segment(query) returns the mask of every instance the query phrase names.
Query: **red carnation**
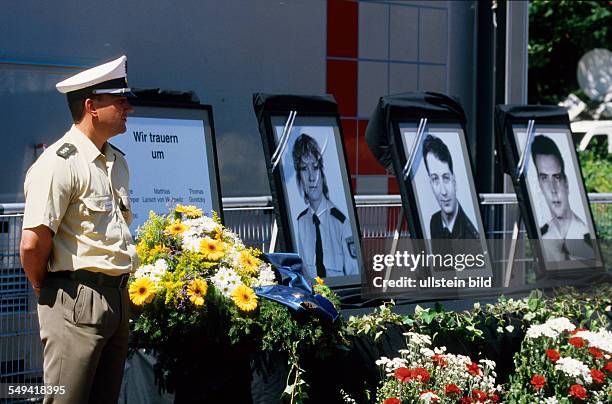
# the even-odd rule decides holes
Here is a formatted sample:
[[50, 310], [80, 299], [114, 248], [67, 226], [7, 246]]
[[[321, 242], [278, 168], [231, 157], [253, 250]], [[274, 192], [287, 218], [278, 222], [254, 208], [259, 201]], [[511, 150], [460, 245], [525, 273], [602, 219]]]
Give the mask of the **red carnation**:
[[475, 399], [479, 402], [484, 403], [488, 398], [488, 394], [484, 391], [477, 389], [473, 389], [472, 392], [472, 397]]
[[471, 397], [465, 396], [460, 399], [460, 403], [463, 404], [468, 404], [473, 403], [473, 399]]
[[489, 395], [489, 399], [495, 403], [499, 402], [500, 398], [499, 397], [496, 393], [490, 393]]
[[607, 362], [603, 369], [609, 372], [612, 372], [612, 362]]
[[394, 397], [390, 397], [392, 398], [386, 398], [388, 399], [384, 400], [383, 404], [401, 404], [401, 402], [398, 398]]
[[435, 354], [434, 356], [433, 354], [432, 360], [434, 363], [435, 364], [440, 366], [444, 366], [448, 364], [447, 360], [445, 359], [443, 355], [439, 354]]
[[412, 378], [417, 380], [423, 383], [427, 383], [430, 379], [430, 375], [427, 369], [420, 367], [415, 369], [412, 372]]
[[587, 397], [587, 392], [585, 388], [581, 385], [577, 384], [575, 384], [570, 387], [569, 392], [570, 395], [580, 399], [583, 400]]
[[480, 370], [477, 363], [475, 363], [471, 362], [470, 364], [466, 364], [466, 365], [468, 372], [474, 376], [476, 376], [480, 375]]
[[405, 367], [400, 367], [395, 370], [394, 375], [396, 379], [404, 383], [408, 381], [412, 378], [412, 370], [409, 369]]
[[571, 335], [575, 335], [579, 332], [584, 331], [589, 331], [587, 330], [589, 329], [580, 327], [575, 329], [571, 332]]
[[460, 395], [461, 393], [461, 391], [457, 385], [450, 383], [452, 384], [447, 384], [445, 387], [445, 393], [446, 395], [455, 394]]
[[555, 362], [559, 360], [560, 358], [560, 353], [557, 351], [553, 349], [547, 349], [546, 352], [546, 356], [553, 362]]
[[574, 346], [578, 348], [580, 348], [584, 347], [585, 343], [584, 339], [583, 339], [580, 337], [573, 337], [569, 339], [569, 343]]
[[594, 381], [601, 384], [604, 382], [605, 377], [604, 373], [597, 369], [592, 368], [590, 371], [591, 376]]
[[532, 376], [531, 383], [535, 388], [537, 390], [543, 388], [546, 382], [546, 380], [544, 376], [537, 374], [535, 374]]
[[597, 359], [602, 357], [603, 356], [603, 352], [600, 350], [594, 347], [589, 347], [588, 350], [592, 356], [593, 356]]

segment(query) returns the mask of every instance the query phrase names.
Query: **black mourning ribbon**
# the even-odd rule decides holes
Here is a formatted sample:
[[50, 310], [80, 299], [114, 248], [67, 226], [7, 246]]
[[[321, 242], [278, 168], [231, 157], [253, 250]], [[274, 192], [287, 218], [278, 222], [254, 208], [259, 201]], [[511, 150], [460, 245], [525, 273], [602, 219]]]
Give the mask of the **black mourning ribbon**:
[[322, 278], [326, 276], [326, 272], [324, 264], [323, 255], [323, 251], [321, 235], [320, 230], [320, 220], [316, 214], [313, 214], [313, 222], [315, 226], [316, 234], [316, 246], [315, 244], [316, 262], [317, 276]]

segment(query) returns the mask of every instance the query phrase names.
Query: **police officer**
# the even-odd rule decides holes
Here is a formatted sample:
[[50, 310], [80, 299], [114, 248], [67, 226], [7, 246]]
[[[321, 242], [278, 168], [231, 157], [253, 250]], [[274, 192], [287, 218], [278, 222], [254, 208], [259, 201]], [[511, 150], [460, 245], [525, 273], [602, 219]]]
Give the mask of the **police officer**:
[[118, 400], [127, 350], [128, 332], [128, 297], [126, 286], [129, 274], [137, 265], [137, 255], [128, 227], [131, 221], [128, 166], [122, 153], [107, 142], [110, 138], [126, 131], [127, 114], [133, 111], [126, 97], [130, 93], [126, 76], [126, 56], [82, 72], [57, 84], [58, 91], [66, 94], [74, 123], [67, 133], [44, 152], [27, 173], [24, 186], [25, 208], [20, 252], [23, 267], [39, 298], [38, 311], [41, 338], [44, 348], [44, 381], [46, 385], [64, 387], [54, 389], [59, 393], [45, 396], [45, 403], [112, 403]]
[[294, 166], [297, 176], [297, 181], [308, 207], [297, 216], [298, 227], [298, 252], [301, 257], [310, 277], [326, 277], [358, 274], [357, 256], [355, 242], [353, 238], [350, 224], [345, 216], [329, 199], [328, 189], [324, 172], [322, 156], [315, 140], [307, 134], [301, 134], [296, 140], [292, 153]]
[[441, 209], [432, 215], [430, 222], [430, 239], [479, 239], [479, 234], [459, 203], [456, 196], [456, 181], [453, 169], [453, 162], [449, 149], [439, 138], [428, 134], [423, 143], [423, 158], [433, 192]]
[[594, 253], [589, 229], [571, 208], [569, 200], [569, 186], [562, 155], [554, 140], [544, 135], [539, 135], [534, 138], [531, 147], [531, 153], [538, 177], [538, 182], [550, 211], [551, 217], [550, 221], [540, 228], [542, 239], [546, 240], [545, 244], [544, 253], [549, 261], [557, 261], [587, 259], [594, 259]]

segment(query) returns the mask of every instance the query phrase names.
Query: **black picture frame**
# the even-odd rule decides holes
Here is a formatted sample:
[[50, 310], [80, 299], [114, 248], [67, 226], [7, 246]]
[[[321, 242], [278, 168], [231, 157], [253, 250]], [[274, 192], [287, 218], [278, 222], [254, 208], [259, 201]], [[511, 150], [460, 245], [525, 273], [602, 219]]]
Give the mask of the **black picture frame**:
[[[538, 264], [537, 275], [541, 278], [558, 274], [562, 277], [574, 275], [585, 275], [590, 272], [600, 272], [605, 269], [602, 253], [598, 242], [597, 229], [595, 225], [572, 135], [566, 110], [556, 106], [498, 105], [496, 109], [496, 131], [498, 152], [501, 156], [502, 167], [506, 173], [510, 175], [519, 203], [520, 212]], [[560, 154], [566, 178], [564, 184], [566, 189], [551, 199], [546, 184], [541, 186], [536, 165], [530, 152], [524, 155], [526, 167], [521, 174], [517, 169], [527, 141], [527, 128], [530, 120], [534, 121], [533, 134], [531, 148], [537, 137], [547, 138], [547, 144], [554, 143]], [[578, 220], [573, 220], [568, 232], [575, 233], [580, 231], [583, 225], [588, 231], [588, 248], [580, 239], [556, 238], [555, 227], [551, 226], [552, 209], [561, 209], [565, 204]]]
[[[360, 282], [364, 267], [364, 263], [360, 240], [361, 235], [343, 140], [342, 129], [335, 100], [330, 96], [275, 95], [258, 93], [252, 96], [263, 146], [279, 237], [279, 250], [298, 253], [300, 249], [297, 244], [299, 239], [298, 228], [303, 228], [309, 209], [301, 193], [303, 189], [298, 186], [296, 171], [293, 166], [292, 147], [299, 135], [305, 134], [314, 140], [323, 159], [325, 181], [328, 185], [329, 198], [322, 198], [332, 203], [330, 207], [336, 207], [335, 213], [340, 212], [335, 220], [345, 220], [350, 227], [350, 236], [345, 226], [340, 243], [344, 251], [344, 260], [351, 269], [339, 275], [336, 269], [324, 279], [329, 286], [354, 286]], [[275, 169], [273, 160], [274, 154], [277, 150], [282, 132], [292, 110], [297, 112], [287, 144]], [[314, 277], [311, 260], [303, 258], [309, 277]], [[310, 240], [312, 231], [305, 231]], [[321, 142], [321, 137], [325, 137], [328, 142]], [[351, 260], [355, 259], [356, 271]], [[332, 250], [338, 255], [338, 247]], [[310, 251], [312, 246], [303, 249]], [[323, 247], [328, 252], [328, 246]]]
[[[419, 145], [413, 151], [411, 142], [416, 142], [419, 122], [412, 116], [390, 114], [390, 136], [394, 170], [400, 192], [405, 219], [408, 221], [410, 235], [417, 252], [423, 250], [431, 254], [449, 251], [455, 254], [474, 252], [483, 254], [484, 264], [480, 267], [473, 267], [468, 270], [455, 272], [458, 278], [475, 277], [493, 277], [493, 266], [481, 213], [478, 194], [474, 177], [473, 161], [469, 152], [463, 124], [458, 120], [423, 116], [427, 121]], [[434, 223], [441, 222], [442, 207], [439, 203], [429, 179], [422, 151], [423, 143], [429, 137], [441, 142], [448, 148], [452, 160], [454, 183], [468, 183], [468, 189], [455, 185], [453, 191], [459, 211], [457, 220], [462, 217], [468, 229], [462, 232], [450, 243], [438, 231], [434, 229]], [[439, 276], [449, 273], [434, 266], [429, 266], [430, 275]], [[413, 162], [409, 173], [404, 173], [410, 152], [414, 152]], [[454, 228], [458, 228], [460, 223], [456, 221]]]
[[[202, 156], [208, 175], [210, 198], [210, 205], [222, 222], [224, 218], [217, 152], [213, 110], [211, 105], [201, 104], [196, 100], [192, 99], [190, 93], [167, 92], [156, 89], [148, 89], [144, 90], [135, 90], [136, 97], [129, 100], [135, 111], [128, 116], [128, 124], [130, 118], [153, 118], [173, 120], [202, 121], [204, 133], [204, 142], [206, 149], [206, 156]], [[183, 205], [199, 205], [199, 202], [190, 202], [191, 198], [199, 198], [200, 194], [184, 195]], [[132, 176], [138, 175], [131, 167]], [[142, 223], [147, 217], [139, 218]], [[160, 211], [159, 215], [167, 212]], [[203, 212], [210, 215], [210, 212]]]

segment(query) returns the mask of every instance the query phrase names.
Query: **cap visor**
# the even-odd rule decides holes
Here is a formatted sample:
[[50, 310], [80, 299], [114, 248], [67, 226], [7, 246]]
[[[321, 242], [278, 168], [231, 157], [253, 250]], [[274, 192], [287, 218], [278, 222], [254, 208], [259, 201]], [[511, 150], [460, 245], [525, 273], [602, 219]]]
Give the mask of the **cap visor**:
[[108, 94], [112, 95], [123, 96], [131, 98], [136, 98], [136, 95], [132, 92], [131, 88], [112, 88], [108, 89], [96, 89], [92, 90], [92, 94]]

